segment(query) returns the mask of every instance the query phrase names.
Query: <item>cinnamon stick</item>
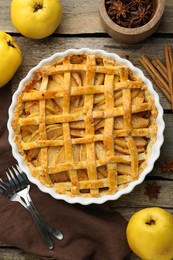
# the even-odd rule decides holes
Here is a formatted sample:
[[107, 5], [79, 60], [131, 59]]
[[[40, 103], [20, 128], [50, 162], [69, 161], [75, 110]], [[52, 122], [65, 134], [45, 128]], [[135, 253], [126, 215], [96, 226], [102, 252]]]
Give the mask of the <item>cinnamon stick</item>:
[[168, 79], [167, 70], [165, 66], [159, 58], [154, 58], [156, 59], [151, 60], [152, 63], [155, 67], [160, 73], [167, 82], [168, 82]]
[[173, 62], [172, 51], [172, 47], [170, 45], [166, 45], [164, 48], [165, 54], [165, 58], [166, 66], [168, 77], [168, 81], [170, 92], [171, 97], [171, 101], [172, 111], [173, 109], [173, 77], [172, 68]]
[[158, 87], [166, 97], [167, 98], [169, 102], [171, 102], [170, 91], [169, 92], [169, 87], [167, 83], [163, 78], [162, 76], [153, 65], [147, 56], [142, 56], [139, 60], [140, 62], [146, 70]]

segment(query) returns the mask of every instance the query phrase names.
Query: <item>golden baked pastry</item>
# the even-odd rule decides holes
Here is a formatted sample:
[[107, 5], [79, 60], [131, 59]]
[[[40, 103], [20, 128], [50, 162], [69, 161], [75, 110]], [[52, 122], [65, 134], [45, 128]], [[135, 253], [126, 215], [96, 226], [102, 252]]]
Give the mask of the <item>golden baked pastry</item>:
[[132, 70], [125, 65], [118, 63], [114, 60], [98, 54], [80, 53], [82, 54], [70, 54], [49, 64], [42, 67], [34, 72], [33, 79], [25, 85], [18, 97], [14, 112], [12, 124], [15, 134], [15, 141], [24, 160], [34, 177], [47, 187], [53, 187], [57, 193], [73, 196], [92, 197], [99, 197], [105, 194], [113, 194], [127, 186], [131, 182], [137, 179], [147, 165], [147, 159], [150, 155], [152, 146], [156, 142], [157, 130], [156, 120], [157, 112], [154, 101], [145, 84]]

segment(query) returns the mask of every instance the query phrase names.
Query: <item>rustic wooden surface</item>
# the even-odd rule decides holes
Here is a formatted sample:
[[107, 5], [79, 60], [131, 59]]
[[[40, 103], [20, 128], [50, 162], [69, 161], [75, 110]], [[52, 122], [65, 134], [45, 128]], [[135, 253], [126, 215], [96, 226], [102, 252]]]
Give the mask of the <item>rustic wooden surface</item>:
[[[0, 30], [10, 33], [15, 39], [20, 46], [23, 54], [23, 62], [16, 74], [12, 80], [13, 92], [17, 87], [19, 82], [27, 73], [31, 68], [37, 64], [40, 60], [49, 56], [56, 52], [65, 50], [71, 48], [75, 48], [88, 47], [94, 49], [102, 49], [111, 52], [116, 53], [122, 57], [127, 58], [137, 67], [142, 68], [139, 63], [138, 58], [144, 54], [154, 58], [156, 55], [162, 59], [164, 58], [163, 46], [170, 43], [173, 47], [173, 0], [166, 0], [166, 6], [164, 15], [160, 25], [156, 33], [146, 41], [135, 45], [128, 45], [119, 43], [109, 37], [104, 30], [100, 22], [98, 7], [99, 0], [90, 0], [86, 1], [80, 0], [61, 0], [63, 11], [63, 19], [61, 25], [54, 34], [46, 39], [40, 40], [34, 40], [28, 39], [19, 34], [13, 27], [10, 17], [10, 0], [0, 0]], [[109, 203], [112, 210], [118, 210], [127, 220], [137, 211], [142, 208], [154, 206], [162, 207], [173, 213], [173, 173], [161, 173], [161, 167], [165, 160], [169, 160], [173, 159], [173, 115], [170, 104], [154, 84], [155, 90], [159, 92], [160, 102], [164, 109], [165, 130], [164, 135], [165, 140], [161, 149], [161, 153], [159, 158], [155, 164], [153, 171], [147, 177], [143, 183], [135, 188], [130, 194], [122, 196], [119, 200]], [[38, 257], [31, 255], [11, 246], [0, 243], [0, 259], [5, 260], [37, 260]], [[145, 195], [146, 185], [154, 182], [161, 187], [158, 199], [150, 199]], [[131, 260], [139, 259], [133, 254], [131, 256]]]

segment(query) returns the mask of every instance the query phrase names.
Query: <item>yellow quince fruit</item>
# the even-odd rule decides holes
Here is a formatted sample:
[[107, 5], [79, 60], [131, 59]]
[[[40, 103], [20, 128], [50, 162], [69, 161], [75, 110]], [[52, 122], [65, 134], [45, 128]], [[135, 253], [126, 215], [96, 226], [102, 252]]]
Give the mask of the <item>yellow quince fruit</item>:
[[15, 73], [20, 65], [22, 61], [22, 55], [21, 51], [19, 47], [14, 40], [10, 35], [2, 31], [0, 31], [0, 87], [2, 87], [8, 83]]
[[60, 24], [62, 17], [62, 9], [59, 0], [12, 0], [11, 5], [11, 19], [14, 26], [21, 34], [29, 38], [36, 39], [41, 39], [46, 37], [52, 34]]
[[151, 207], [149, 208], [145, 208], [137, 212], [131, 217], [127, 226], [126, 235], [127, 235], [127, 239], [129, 246], [133, 252], [143, 260], [169, 260], [173, 259], [173, 215], [167, 211], [162, 208], [156, 207]]

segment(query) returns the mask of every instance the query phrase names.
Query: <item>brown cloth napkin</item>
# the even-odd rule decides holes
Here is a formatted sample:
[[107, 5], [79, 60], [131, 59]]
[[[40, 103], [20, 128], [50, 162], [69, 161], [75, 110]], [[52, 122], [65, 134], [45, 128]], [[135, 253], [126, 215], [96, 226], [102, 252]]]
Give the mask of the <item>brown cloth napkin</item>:
[[[46, 218], [49, 222], [53, 224], [61, 230], [64, 236], [64, 239], [60, 241], [53, 239], [54, 243], [54, 250], [49, 250], [46, 248], [41, 240], [34, 223], [29, 213], [18, 202], [13, 202], [3, 197], [0, 193], [0, 241], [7, 244], [20, 248], [28, 252], [38, 255], [40, 259], [75, 260], [118, 260], [129, 259], [129, 248], [127, 244], [125, 233], [127, 222], [118, 212], [111, 212], [106, 205], [108, 204], [84, 206], [76, 204], [71, 205], [63, 201], [53, 199], [50, 195], [42, 193], [35, 185], [31, 185], [31, 196], [40, 214]], [[10, 85], [0, 89], [0, 177], [5, 178], [5, 170], [10, 166], [16, 163], [11, 153], [11, 148], [8, 142], [8, 132], [6, 127], [8, 115], [8, 108], [11, 102], [11, 92]]]

